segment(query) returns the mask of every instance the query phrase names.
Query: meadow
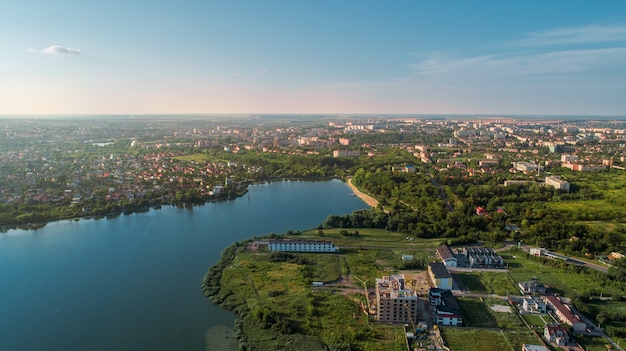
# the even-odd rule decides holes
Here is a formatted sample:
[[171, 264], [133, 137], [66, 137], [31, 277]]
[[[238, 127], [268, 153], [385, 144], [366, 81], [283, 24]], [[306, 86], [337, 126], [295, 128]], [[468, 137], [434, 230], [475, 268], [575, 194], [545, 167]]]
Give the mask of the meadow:
[[455, 351], [519, 351], [524, 343], [536, 344], [540, 342], [529, 330], [511, 331], [504, 332], [500, 330], [486, 329], [474, 329], [454, 327], [441, 327], [442, 335], [449, 348]]
[[[469, 298], [459, 297], [457, 300], [463, 313], [464, 320], [468, 327], [481, 328], [495, 328], [504, 329], [508, 331], [512, 330], [523, 331], [528, 329], [516, 311], [507, 301], [494, 298]], [[493, 307], [510, 308], [510, 312], [497, 312]]]
[[482, 271], [480, 272], [458, 272], [454, 274], [459, 277], [470, 291], [474, 293], [493, 294], [501, 295], [505, 296], [511, 294], [515, 294], [518, 289], [512, 282], [506, 272], [492, 272]]
[[607, 296], [611, 295], [614, 292], [607, 287], [597, 285], [597, 276], [602, 273], [594, 271], [582, 270], [579, 272], [577, 266], [566, 264], [561, 268], [554, 267], [546, 264], [540, 259], [532, 257], [528, 257], [526, 253], [516, 248], [499, 253], [504, 259], [509, 268], [509, 276], [516, 282], [521, 282], [536, 278], [541, 282], [547, 285], [556, 293], [567, 296], [581, 295], [591, 291], [602, 293]]
[[[316, 229], [286, 236], [292, 239], [332, 240], [342, 250], [337, 254], [272, 253], [262, 249], [257, 252], [239, 249], [232, 262], [223, 270], [218, 300], [231, 307], [245, 320], [246, 343], [260, 350], [271, 350], [282, 344], [304, 345], [311, 350], [322, 350], [325, 345], [336, 345], [356, 344], [364, 350], [401, 350], [405, 348], [402, 326], [383, 325], [375, 322], [375, 318], [364, 313], [362, 307], [367, 301], [362, 293], [362, 283], [373, 288], [375, 279], [385, 275], [397, 273], [406, 262], [402, 260], [401, 255], [412, 255], [422, 263], [433, 261], [435, 248], [440, 244], [440, 240], [409, 240], [403, 235], [375, 229], [351, 229], [347, 232], [339, 229], [321, 230]], [[519, 350], [522, 343], [537, 343], [536, 338], [513, 307], [510, 312], [496, 312], [491, 306], [507, 307], [509, 302], [495, 298], [458, 298], [465, 321], [470, 328], [443, 328], [444, 338], [455, 351], [490, 350]], [[553, 267], [514, 247], [500, 253], [509, 267], [509, 272], [466, 272], [456, 273], [472, 292], [488, 294], [495, 293], [500, 295], [519, 294], [516, 284], [534, 277], [547, 284], [566, 297], [586, 292], [590, 289], [600, 289], [595, 283], [596, 272], [581, 271], [573, 266]], [[626, 311], [617, 301], [592, 301], [590, 307], [595, 312]], [[529, 324], [540, 328], [545, 324], [541, 317], [523, 316]], [[325, 282], [325, 287], [311, 287], [314, 281]], [[604, 287], [603, 292], [610, 294], [609, 288]], [[466, 341], [470, 339], [474, 341], [468, 346]]]
[[[245, 304], [238, 310], [250, 312], [244, 314], [247, 344], [261, 350], [272, 350], [282, 343], [308, 345], [309, 349], [317, 349], [314, 340], [320, 340], [326, 345], [358, 344], [365, 350], [403, 350], [404, 346], [403, 328], [399, 326], [382, 325], [370, 322], [370, 318], [365, 314], [360, 306], [361, 300], [353, 294], [344, 294], [339, 286], [326, 286], [322, 288], [312, 288], [312, 281], [336, 282], [346, 270], [360, 273], [369, 269], [360, 267], [361, 263], [370, 262], [367, 258], [360, 259], [361, 255], [313, 254], [290, 254], [279, 256], [265, 251], [261, 252], [240, 251], [234, 260], [222, 273], [222, 291], [230, 292], [224, 298], [239, 299], [238, 304]], [[375, 266], [365, 264], [373, 270]]]

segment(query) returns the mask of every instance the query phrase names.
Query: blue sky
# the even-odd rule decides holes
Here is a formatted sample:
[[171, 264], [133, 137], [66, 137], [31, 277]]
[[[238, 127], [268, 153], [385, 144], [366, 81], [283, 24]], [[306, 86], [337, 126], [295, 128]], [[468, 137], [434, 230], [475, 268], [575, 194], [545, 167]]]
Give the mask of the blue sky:
[[0, 1], [0, 114], [69, 114], [216, 113], [511, 114], [626, 115], [626, 1], [541, 1], [339, 1], [335, 0], [295, 1], [252, 0], [246, 1], [116, 1]]

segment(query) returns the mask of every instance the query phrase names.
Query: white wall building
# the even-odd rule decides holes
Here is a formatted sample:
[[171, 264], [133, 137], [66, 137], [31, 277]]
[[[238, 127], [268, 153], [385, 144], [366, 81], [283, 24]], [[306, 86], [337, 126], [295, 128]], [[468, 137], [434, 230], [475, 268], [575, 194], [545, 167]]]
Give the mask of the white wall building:
[[570, 189], [570, 183], [556, 176], [550, 176], [545, 178], [545, 182], [546, 186], [551, 186], [555, 188], [569, 193]]
[[331, 242], [329, 241], [301, 240], [269, 240], [268, 245], [268, 251], [280, 251], [303, 252], [336, 252], [340, 250]]
[[334, 158], [341, 157], [356, 157], [360, 156], [360, 151], [356, 150], [334, 150], [333, 152], [333, 156]]

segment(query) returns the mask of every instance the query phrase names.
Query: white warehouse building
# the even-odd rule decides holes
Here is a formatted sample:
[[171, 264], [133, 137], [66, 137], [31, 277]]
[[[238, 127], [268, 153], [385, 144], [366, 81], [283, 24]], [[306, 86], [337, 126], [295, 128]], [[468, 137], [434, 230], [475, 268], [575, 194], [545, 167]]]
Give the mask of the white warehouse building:
[[269, 240], [268, 245], [268, 251], [280, 251], [303, 252], [336, 252], [340, 250], [331, 242], [329, 241], [303, 240]]

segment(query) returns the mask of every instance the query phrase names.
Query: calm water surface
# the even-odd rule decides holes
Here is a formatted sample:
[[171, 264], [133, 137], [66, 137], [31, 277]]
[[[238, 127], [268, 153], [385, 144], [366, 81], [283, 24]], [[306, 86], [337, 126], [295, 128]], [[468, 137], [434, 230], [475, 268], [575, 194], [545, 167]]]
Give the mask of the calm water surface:
[[222, 250], [233, 242], [259, 235], [312, 228], [323, 221], [330, 214], [343, 214], [367, 207], [359, 198], [347, 196], [352, 192], [344, 183], [336, 180], [323, 182], [286, 181], [250, 186], [249, 195], [228, 202], [212, 203], [190, 209], [164, 207], [160, 210], [109, 219], [54, 222], [37, 231], [12, 231], [0, 235], [0, 350], [204, 350], [205, 334], [210, 328], [222, 325], [232, 326], [233, 314], [212, 305], [202, 294], [199, 284], [207, 268], [216, 262]]

